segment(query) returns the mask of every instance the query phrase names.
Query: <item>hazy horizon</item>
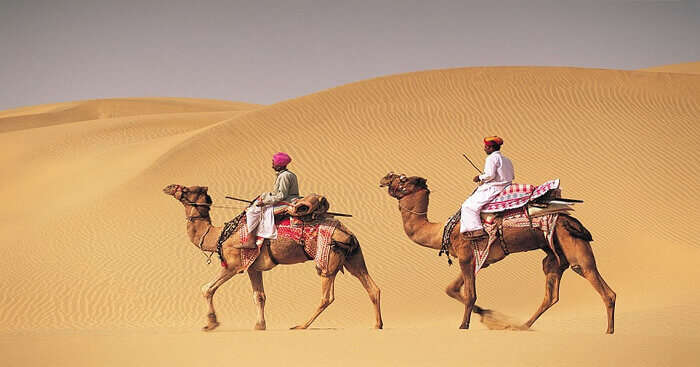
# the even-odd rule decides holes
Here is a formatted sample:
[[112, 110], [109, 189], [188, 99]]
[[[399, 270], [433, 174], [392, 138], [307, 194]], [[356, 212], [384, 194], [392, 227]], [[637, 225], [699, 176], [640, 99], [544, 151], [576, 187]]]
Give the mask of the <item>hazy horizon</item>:
[[478, 1], [359, 1], [347, 2], [301, 1], [206, 1], [198, 3], [159, 0], [114, 2], [71, 0], [60, 3], [30, 0], [0, 4], [0, 47], [4, 50], [1, 72], [0, 110], [30, 105], [99, 98], [158, 96], [209, 98], [264, 104], [269, 104], [364, 79], [405, 72], [456, 67], [521, 65], [593, 67], [629, 70], [667, 64], [700, 61], [700, 1], [596, 1], [589, 3], [538, 1], [522, 4], [503, 0], [495, 4]]

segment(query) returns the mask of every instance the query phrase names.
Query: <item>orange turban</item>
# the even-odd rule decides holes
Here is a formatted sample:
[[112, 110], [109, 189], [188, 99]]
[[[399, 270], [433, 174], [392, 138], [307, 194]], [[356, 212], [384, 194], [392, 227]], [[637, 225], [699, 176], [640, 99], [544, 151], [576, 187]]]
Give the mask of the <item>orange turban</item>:
[[488, 146], [492, 146], [497, 145], [499, 146], [503, 144], [503, 139], [497, 136], [492, 136], [484, 138], [484, 144]]

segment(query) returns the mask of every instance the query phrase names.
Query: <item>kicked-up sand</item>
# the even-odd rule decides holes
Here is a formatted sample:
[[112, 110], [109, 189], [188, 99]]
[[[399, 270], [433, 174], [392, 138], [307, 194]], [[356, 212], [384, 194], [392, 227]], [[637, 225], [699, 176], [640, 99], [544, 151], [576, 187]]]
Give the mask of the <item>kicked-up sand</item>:
[[[700, 252], [697, 184], [700, 177], [700, 67], [637, 71], [544, 67], [489, 67], [426, 71], [366, 80], [267, 106], [221, 101], [178, 98], [130, 98], [71, 102], [0, 111], [0, 135], [3, 209], [0, 218], [0, 351], [4, 366], [244, 365], [519, 366], [696, 366], [700, 357], [700, 297], [698, 291]], [[404, 233], [396, 202], [377, 183], [389, 170], [427, 178], [431, 193], [429, 219], [443, 223], [472, 191], [474, 170], [461, 155], [466, 152], [479, 166], [483, 163], [482, 137], [496, 134], [505, 139], [502, 151], [514, 161], [517, 182], [536, 184], [559, 177], [564, 196], [584, 200], [573, 213], [594, 235], [592, 245], [601, 274], [617, 294], [615, 335], [605, 335], [606, 315], [601, 298], [586, 280], [571, 271], [564, 272], [559, 301], [527, 331], [491, 330], [473, 314], [470, 331], [458, 330], [464, 307], [444, 294], [445, 287], [458, 273], [458, 266], [448, 266], [445, 257], [411, 242]], [[218, 260], [210, 263], [186, 237], [183, 207], [160, 190], [170, 183], [207, 186], [214, 200], [213, 223], [220, 226], [244, 209], [239, 203], [226, 200], [225, 195], [249, 198], [271, 188], [275, 176], [269, 165], [272, 153], [288, 151], [303, 194], [315, 192], [328, 196], [332, 210], [354, 215], [341, 221], [358, 236], [370, 273], [382, 291], [383, 330], [373, 330], [373, 308], [361, 284], [349, 274], [337, 276], [334, 302], [307, 331], [287, 330], [310, 316], [320, 301], [320, 282], [312, 262], [279, 267], [265, 273], [267, 331], [252, 331], [256, 316], [248, 276], [237, 275], [217, 291], [215, 302], [221, 326], [211, 333], [200, 332], [208, 312], [199, 288], [219, 272]], [[543, 251], [514, 254], [478, 273], [477, 304], [514, 323], [526, 321], [541, 303], [544, 292]]]

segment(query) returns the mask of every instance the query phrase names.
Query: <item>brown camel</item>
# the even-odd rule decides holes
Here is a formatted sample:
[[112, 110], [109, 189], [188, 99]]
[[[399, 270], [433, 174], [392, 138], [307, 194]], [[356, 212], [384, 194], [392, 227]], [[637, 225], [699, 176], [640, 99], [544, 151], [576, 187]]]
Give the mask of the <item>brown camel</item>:
[[[546, 277], [544, 301], [522, 328], [530, 328], [543, 313], [558, 301], [560, 280], [564, 271], [571, 265], [572, 270], [589, 281], [602, 298], [607, 310], [607, 333], [612, 334], [614, 330], [614, 314], [616, 294], [606, 283], [598, 271], [590, 243], [591, 235], [575, 218], [565, 214], [560, 214], [555, 225], [554, 240], [555, 254], [549, 248], [542, 232], [537, 230], [534, 237], [529, 230], [521, 236], [508, 237], [506, 252], [500, 237], [490, 248], [484, 267], [501, 260], [509, 253], [522, 252], [540, 249], [546, 252], [542, 267]], [[431, 222], [427, 218], [429, 191], [424, 178], [389, 173], [380, 180], [380, 187], [387, 186], [390, 195], [398, 199], [405, 232], [411, 240], [422, 246], [434, 249], [441, 249], [444, 224]], [[461, 270], [461, 275], [447, 286], [446, 293], [466, 306], [460, 329], [468, 329], [472, 310], [480, 314], [483, 310], [475, 305], [476, 297], [473, 246], [485, 246], [485, 240], [474, 242], [463, 237], [456, 226], [450, 236], [451, 243], [449, 254], [458, 259]], [[460, 289], [464, 284], [464, 292], [460, 294]]]
[[[321, 303], [308, 321], [291, 329], [306, 329], [334, 300], [334, 282], [337, 272], [344, 267], [353, 275], [358, 278], [368, 293], [374, 307], [376, 319], [374, 328], [381, 329], [383, 325], [380, 308], [380, 290], [368, 273], [362, 251], [355, 236], [340, 223], [332, 236], [334, 249], [345, 249], [330, 252], [328, 272], [321, 277], [322, 291]], [[198, 186], [186, 187], [179, 185], [169, 185], [163, 189], [164, 193], [173, 197], [184, 205], [187, 224], [187, 234], [194, 245], [200, 250], [213, 253], [217, 251], [217, 243], [223, 228], [212, 226], [209, 214], [212, 201], [207, 192], [208, 188]], [[252, 287], [254, 299], [257, 309], [257, 319], [254, 329], [261, 330], [266, 329], [264, 310], [266, 298], [263, 285], [262, 272], [269, 270], [280, 264], [285, 265], [305, 262], [309, 259], [300, 243], [284, 238], [276, 240], [265, 240], [262, 246], [261, 253], [247, 271]], [[207, 325], [203, 327], [204, 331], [214, 330], [219, 324], [213, 305], [213, 297], [217, 289], [236, 274], [244, 272], [241, 257], [241, 249], [235, 248], [233, 244], [241, 242], [239, 237], [235, 232], [221, 245], [221, 253], [223, 257], [222, 269], [215, 279], [200, 288], [208, 305]]]

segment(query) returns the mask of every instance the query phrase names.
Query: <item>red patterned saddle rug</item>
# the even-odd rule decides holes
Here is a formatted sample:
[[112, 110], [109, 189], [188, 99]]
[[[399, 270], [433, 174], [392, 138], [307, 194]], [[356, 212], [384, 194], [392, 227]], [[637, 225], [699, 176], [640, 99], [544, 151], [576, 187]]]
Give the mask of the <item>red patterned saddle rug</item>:
[[[332, 236], [339, 223], [338, 219], [326, 218], [312, 222], [303, 222], [297, 218], [291, 219], [286, 217], [276, 223], [278, 239], [282, 238], [286, 238], [303, 244], [304, 250], [310, 259], [314, 259], [318, 271], [323, 275], [327, 274], [332, 241]], [[241, 259], [245, 270], [256, 260], [260, 253], [262, 245], [260, 245], [255, 248], [249, 249], [247, 248], [241, 249]], [[238, 232], [241, 241], [247, 241], [248, 234], [244, 216], [242, 220], [243, 225], [239, 225]]]
[[538, 198], [546, 194], [551, 190], [559, 188], [559, 179], [557, 179], [548, 181], [541, 185], [536, 187], [534, 185], [514, 183], [507, 187], [495, 198], [480, 210], [483, 213], [494, 213], [522, 207], [529, 202]]

